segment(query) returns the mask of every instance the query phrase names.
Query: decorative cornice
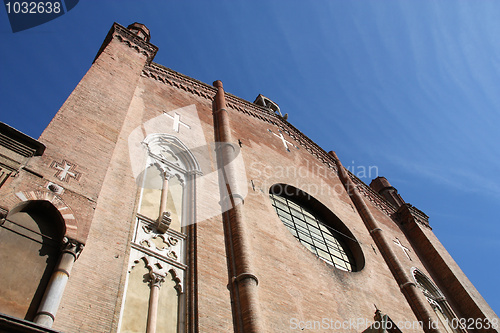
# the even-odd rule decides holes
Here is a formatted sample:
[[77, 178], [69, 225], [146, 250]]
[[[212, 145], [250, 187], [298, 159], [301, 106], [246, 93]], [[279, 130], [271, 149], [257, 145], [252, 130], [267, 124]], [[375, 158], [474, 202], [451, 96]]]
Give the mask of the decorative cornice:
[[206, 99], [212, 101], [216, 91], [216, 89], [200, 81], [190, 78], [156, 63], [151, 63], [144, 68], [142, 74], [143, 77], [148, 77], [160, 82], [185, 91]]
[[388, 216], [393, 217], [397, 210], [396, 208], [383, 197], [362, 181], [352, 173], [348, 170], [347, 170], [350, 177], [352, 181], [356, 184], [358, 189], [360, 193], [364, 196], [374, 205]]
[[[234, 110], [248, 115], [266, 122], [278, 127], [313, 155], [315, 156], [330, 169], [336, 171], [336, 166], [326, 152], [310, 139], [288, 122], [281, 117], [265, 107], [260, 106], [226, 92], [225, 94], [227, 107]], [[152, 63], [145, 67], [142, 73], [143, 76], [151, 78], [163, 83], [212, 101], [216, 92], [215, 88], [207, 84], [184, 75], [156, 63]]]
[[[255, 104], [233, 95], [229, 93], [225, 92], [226, 102], [227, 108], [240, 112], [276, 126], [283, 132], [295, 140], [298, 144], [315, 157], [329, 169], [337, 173], [337, 168], [333, 157], [300, 131], [287, 121], [269, 109]], [[142, 76], [147, 77], [206, 99], [212, 101], [216, 93], [216, 89], [208, 84], [202, 82], [155, 63], [151, 63], [143, 69]], [[350, 177], [357, 186], [361, 194], [365, 196], [368, 200], [389, 217], [393, 218], [397, 210], [394, 206], [348, 170], [347, 171]]]
[[41, 156], [45, 149], [45, 145], [38, 141], [4, 123], [0, 121], [0, 145], [24, 157]]
[[337, 168], [335, 162], [329, 154], [309, 138], [288, 122], [278, 117], [277, 122], [278, 122], [277, 126], [285, 133], [297, 142], [303, 148], [314, 156], [324, 164], [329, 169], [333, 171], [337, 172]]
[[128, 29], [115, 22], [110, 30], [103, 43], [94, 60], [95, 61], [111, 41], [114, 38], [127, 45], [135, 50], [139, 53], [144, 54], [147, 58], [146, 64], [151, 63], [155, 56], [158, 50], [158, 47], [142, 39], [133, 33]]
[[409, 209], [416, 221], [418, 223], [432, 230], [432, 228], [430, 225], [428, 220], [429, 218], [427, 215], [417, 208], [411, 205], [409, 205]]
[[394, 216], [401, 225], [406, 225], [404, 224], [415, 222], [431, 230], [432, 230], [429, 224], [428, 220], [428, 216], [418, 209], [410, 204], [406, 203], [400, 207], [397, 211]]

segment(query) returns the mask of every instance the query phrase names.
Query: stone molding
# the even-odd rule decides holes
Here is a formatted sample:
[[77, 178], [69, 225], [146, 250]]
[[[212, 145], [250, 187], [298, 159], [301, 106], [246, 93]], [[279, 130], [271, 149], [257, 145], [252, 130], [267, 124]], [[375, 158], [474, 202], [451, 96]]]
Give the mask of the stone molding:
[[41, 156], [45, 150], [45, 145], [40, 142], [17, 130], [2, 122], [0, 122], [0, 145], [24, 157], [28, 158], [34, 156]]
[[[225, 91], [226, 107], [261, 120], [278, 127], [283, 132], [296, 141], [298, 145], [302, 147], [315, 157], [329, 169], [335, 172], [338, 172], [334, 159], [324, 150], [304, 134], [287, 121], [267, 108], [250, 102], [226, 92]], [[142, 76], [147, 77], [208, 100], [213, 101], [215, 95], [217, 91], [214, 87], [202, 82], [184, 75], [166, 67], [152, 62], [143, 69]], [[384, 198], [348, 170], [346, 170], [352, 180], [357, 186], [360, 193], [365, 197], [378, 209], [390, 218], [394, 219], [397, 209]], [[419, 216], [423, 214], [421, 220], [423, 224], [429, 227], [428, 221], [425, 222], [424, 214], [416, 209], [415, 214]]]
[[211, 101], [216, 92], [216, 89], [202, 82], [185, 76], [177, 72], [155, 63], [151, 63], [143, 69], [142, 74], [143, 77], [147, 77], [171, 86], [185, 91]]
[[22, 157], [29, 158], [35, 155], [37, 151], [33, 148], [26, 145], [21, 142], [12, 140], [12, 139], [2, 133], [0, 133], [0, 146], [2, 146], [22, 156]]
[[406, 203], [400, 207], [394, 215], [396, 220], [402, 225], [414, 222], [419, 224], [431, 230], [432, 229], [429, 224], [428, 220], [428, 216], [418, 209], [410, 204]]
[[60, 331], [56, 330], [25, 320], [17, 318], [4, 314], [0, 313], [0, 332], [19, 333], [61, 333]]
[[370, 201], [374, 205], [388, 216], [392, 218], [397, 210], [396, 208], [383, 197], [349, 171], [347, 171], [352, 181], [357, 185], [358, 191]]
[[428, 216], [417, 208], [411, 205], [409, 205], [409, 209], [416, 222], [432, 230], [431, 226], [429, 225]]
[[19, 202], [19, 201], [23, 202], [33, 200], [44, 200], [48, 201], [53, 204], [55, 208], [59, 211], [65, 223], [66, 229], [66, 237], [73, 237], [77, 238], [78, 230], [78, 224], [73, 211], [70, 206], [65, 203], [59, 196], [52, 192], [42, 189], [38, 190], [26, 191], [20, 191], [15, 193], [15, 195], [11, 195], [11, 197], [16, 199], [15, 201]]

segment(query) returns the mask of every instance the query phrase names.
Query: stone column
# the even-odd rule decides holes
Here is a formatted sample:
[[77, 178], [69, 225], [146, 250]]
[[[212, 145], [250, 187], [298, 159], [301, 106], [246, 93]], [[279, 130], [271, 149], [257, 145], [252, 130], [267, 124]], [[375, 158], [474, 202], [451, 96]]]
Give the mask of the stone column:
[[147, 326], [146, 333], [155, 333], [156, 331], [157, 318], [158, 306], [159, 292], [161, 284], [166, 278], [158, 273], [150, 272], [150, 290], [149, 307], [147, 321]]
[[74, 240], [64, 237], [63, 244], [62, 253], [59, 261], [51, 277], [41, 302], [34, 320], [35, 323], [51, 328], [63, 294], [63, 293], [71, 272], [74, 263], [79, 256], [84, 246], [84, 245]]
[[159, 216], [161, 220], [161, 218], [164, 212], [166, 212], [167, 203], [168, 191], [168, 182], [171, 176], [171, 175], [165, 172], [162, 172], [163, 183], [162, 186], [161, 198]]
[[171, 221], [170, 214], [167, 210], [168, 187], [168, 182], [171, 177], [171, 175], [166, 172], [163, 172], [162, 175], [163, 180], [163, 184], [162, 188], [159, 215], [157, 223], [157, 230], [163, 233], [169, 228]]

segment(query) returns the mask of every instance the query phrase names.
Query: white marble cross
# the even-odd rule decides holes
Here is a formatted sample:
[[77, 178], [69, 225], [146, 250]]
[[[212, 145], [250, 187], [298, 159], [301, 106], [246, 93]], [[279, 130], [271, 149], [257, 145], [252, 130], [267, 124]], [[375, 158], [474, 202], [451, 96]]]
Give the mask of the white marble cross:
[[409, 252], [410, 250], [403, 245], [397, 237], [395, 241], [394, 239], [393, 241], [397, 246], [401, 248], [410, 261], [412, 260], [409, 254]]
[[78, 180], [81, 174], [75, 170], [76, 166], [75, 164], [70, 163], [65, 160], [63, 160], [61, 164], [55, 161], [54, 160], [50, 166], [51, 167], [58, 170], [54, 176], [58, 178], [62, 181], [66, 181], [66, 182], [71, 178]]
[[281, 131], [282, 130], [279, 130], [280, 134], [276, 134], [270, 130], [269, 129], [267, 130], [275, 136], [281, 139], [282, 142], [285, 148], [289, 153], [290, 151], [289, 147], [288, 149], [288, 144], [289, 144], [298, 149], [298, 147], [294, 145], [290, 142], [285, 139]]
[[180, 120], [180, 116], [178, 113], [174, 112], [174, 116], [171, 116], [171, 115], [164, 112], [165, 115], [174, 120], [173, 125], [173, 130], [179, 133], [180, 127], [180, 125], [183, 125], [188, 129], [192, 128], [190, 126]]

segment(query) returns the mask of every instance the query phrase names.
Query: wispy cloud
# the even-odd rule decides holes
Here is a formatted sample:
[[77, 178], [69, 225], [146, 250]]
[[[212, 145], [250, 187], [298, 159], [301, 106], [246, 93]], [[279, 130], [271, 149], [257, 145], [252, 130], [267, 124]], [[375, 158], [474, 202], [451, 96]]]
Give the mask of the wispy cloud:
[[459, 164], [453, 167], [447, 165], [435, 164], [425, 160], [420, 160], [416, 164], [414, 157], [410, 159], [403, 156], [386, 152], [382, 154], [384, 158], [399, 166], [401, 168], [407, 170], [407, 172], [439, 185], [448, 187], [451, 190], [456, 190], [469, 193], [480, 193], [486, 196], [492, 196], [500, 200], [500, 184], [498, 181], [481, 174], [481, 170], [477, 167], [471, 170], [468, 166], [463, 166]]

